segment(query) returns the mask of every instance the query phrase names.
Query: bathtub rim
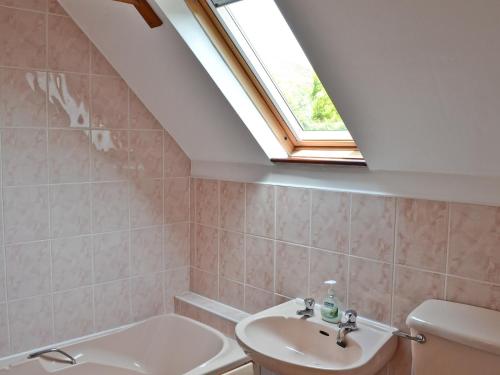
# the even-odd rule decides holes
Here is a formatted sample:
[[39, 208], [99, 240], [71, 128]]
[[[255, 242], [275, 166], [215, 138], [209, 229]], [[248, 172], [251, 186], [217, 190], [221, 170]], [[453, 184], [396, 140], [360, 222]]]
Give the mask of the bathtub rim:
[[[27, 356], [31, 353], [36, 351], [54, 347], [64, 349], [70, 346], [82, 343], [121, 332], [136, 326], [143, 324], [148, 321], [158, 320], [170, 317], [187, 321], [213, 333], [222, 340], [222, 347], [215, 355], [206, 361], [189, 370], [187, 374], [196, 373], [200, 369], [207, 369], [212, 368], [217, 365], [217, 361], [223, 359], [224, 355], [229, 354], [231, 361], [227, 363], [224, 362], [220, 364], [220, 369], [229, 368], [233, 366], [238, 366], [250, 361], [244, 353], [242, 357], [237, 351], [239, 349], [241, 350], [236, 342], [227, 337], [217, 330], [208, 325], [176, 313], [169, 313], [151, 317], [117, 327], [83, 336], [76, 338], [58, 342], [48, 345], [32, 349], [0, 358], [0, 370], [8, 369], [12, 366], [18, 365], [25, 362], [39, 360], [38, 358], [28, 359]], [[214, 368], [214, 370], [219, 370], [219, 368]]]

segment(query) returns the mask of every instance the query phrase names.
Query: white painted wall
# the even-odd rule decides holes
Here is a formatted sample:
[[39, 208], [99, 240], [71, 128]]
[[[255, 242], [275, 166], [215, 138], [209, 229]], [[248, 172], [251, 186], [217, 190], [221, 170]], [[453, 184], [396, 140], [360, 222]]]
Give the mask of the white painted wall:
[[500, 47], [500, 0], [457, 1], [453, 0], [276, 0], [283, 13], [328, 91], [334, 99], [351, 132], [372, 170], [412, 171], [469, 175], [500, 176]]

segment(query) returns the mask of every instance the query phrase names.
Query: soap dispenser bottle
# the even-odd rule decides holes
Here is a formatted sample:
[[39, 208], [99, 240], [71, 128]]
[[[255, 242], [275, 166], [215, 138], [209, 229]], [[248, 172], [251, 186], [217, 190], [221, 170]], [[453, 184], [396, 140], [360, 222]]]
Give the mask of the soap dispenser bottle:
[[341, 314], [339, 304], [337, 299], [335, 296], [334, 287], [337, 281], [333, 280], [329, 280], [324, 282], [325, 285], [328, 285], [329, 289], [328, 290], [328, 295], [324, 298], [323, 303], [321, 307], [321, 315], [323, 320], [331, 323], [335, 323], [335, 324], [339, 322], [341, 318]]

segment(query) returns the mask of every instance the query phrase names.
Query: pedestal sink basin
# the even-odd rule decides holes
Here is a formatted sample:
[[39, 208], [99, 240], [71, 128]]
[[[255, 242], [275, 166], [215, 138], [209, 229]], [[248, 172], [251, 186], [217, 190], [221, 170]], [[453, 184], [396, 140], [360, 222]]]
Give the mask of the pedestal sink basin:
[[336, 340], [338, 329], [336, 325], [321, 320], [319, 306], [315, 306], [315, 313], [313, 317], [305, 319], [297, 315], [296, 311], [304, 308], [303, 300], [292, 300], [251, 316], [241, 321], [236, 327], [236, 337], [241, 346], [253, 360], [272, 371], [285, 375], [313, 375], [317, 374], [348, 375], [374, 375], [385, 365], [394, 354], [397, 344], [397, 339], [392, 334], [394, 328], [363, 318], [358, 318], [358, 330], [348, 334], [345, 348], [338, 346]]

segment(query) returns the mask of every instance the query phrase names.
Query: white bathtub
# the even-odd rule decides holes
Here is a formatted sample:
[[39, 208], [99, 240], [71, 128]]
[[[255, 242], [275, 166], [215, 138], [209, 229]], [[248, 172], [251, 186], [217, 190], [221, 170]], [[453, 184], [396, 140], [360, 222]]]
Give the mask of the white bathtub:
[[56, 353], [39, 358], [27, 360], [25, 355], [0, 363], [0, 375], [41, 375], [45, 374], [68, 375], [128, 375], [149, 374], [153, 375], [204, 374], [218, 374], [240, 365], [248, 360], [235, 342], [210, 327], [179, 315], [170, 314], [149, 319], [145, 321], [127, 326], [96, 337], [90, 337], [79, 342], [58, 347], [74, 357], [77, 363], [73, 365], [63, 362], [64, 357]]

